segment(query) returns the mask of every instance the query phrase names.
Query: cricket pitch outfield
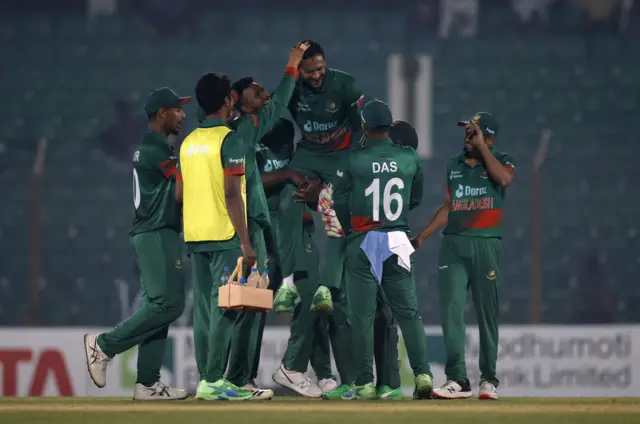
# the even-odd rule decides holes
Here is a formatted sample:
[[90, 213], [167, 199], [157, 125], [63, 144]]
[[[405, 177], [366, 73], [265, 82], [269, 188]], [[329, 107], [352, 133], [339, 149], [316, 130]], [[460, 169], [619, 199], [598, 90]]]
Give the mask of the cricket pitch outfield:
[[621, 424], [640, 423], [640, 398], [617, 398], [603, 399], [587, 398], [565, 399], [511, 398], [495, 401], [462, 400], [452, 401], [400, 401], [392, 402], [326, 401], [296, 397], [279, 397], [270, 401], [216, 402], [200, 402], [192, 400], [167, 402], [143, 403], [120, 398], [0, 398], [0, 422], [8, 424], [156, 424], [229, 422], [236, 419], [241, 423], [277, 424], [288, 423], [349, 423], [362, 424], [391, 423], [397, 424], [433, 422], [488, 424], [499, 423], [533, 424], [550, 423], [584, 424], [605, 422]]

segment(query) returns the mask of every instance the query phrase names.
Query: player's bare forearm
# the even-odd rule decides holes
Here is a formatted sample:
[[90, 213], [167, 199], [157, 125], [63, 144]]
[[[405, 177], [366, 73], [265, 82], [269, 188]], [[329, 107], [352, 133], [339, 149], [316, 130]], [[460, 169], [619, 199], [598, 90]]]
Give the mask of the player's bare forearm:
[[176, 179], [175, 194], [175, 199], [179, 206], [182, 206], [183, 200], [183, 182], [181, 176], [180, 176]]
[[261, 174], [261, 179], [263, 186], [265, 189], [274, 187], [285, 183], [289, 181], [291, 177], [291, 173], [289, 169], [280, 170], [280, 171], [265, 173]]
[[448, 222], [448, 218], [450, 207], [449, 203], [444, 203], [446, 204], [441, 205], [425, 228], [419, 233], [417, 237], [421, 243], [423, 241], [435, 232], [441, 229], [446, 226]]
[[477, 148], [480, 153], [488, 173], [491, 178], [503, 188], [508, 186], [513, 182], [514, 174], [512, 167], [506, 167], [497, 159], [486, 145], [482, 144]]
[[241, 175], [225, 175], [225, 182], [224, 186], [225, 190], [225, 202], [231, 222], [242, 244], [250, 244], [249, 234], [246, 223], [244, 202], [242, 196]]

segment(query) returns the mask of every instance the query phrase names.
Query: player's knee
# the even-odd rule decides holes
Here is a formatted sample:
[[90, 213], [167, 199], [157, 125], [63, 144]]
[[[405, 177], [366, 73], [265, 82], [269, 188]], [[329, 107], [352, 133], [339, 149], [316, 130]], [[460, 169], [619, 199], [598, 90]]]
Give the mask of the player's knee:
[[185, 308], [185, 304], [184, 300], [178, 299], [174, 301], [167, 301], [155, 302], [150, 304], [151, 309], [159, 316], [160, 316], [166, 320], [167, 324], [171, 323], [178, 319], [183, 313]]
[[419, 310], [416, 308], [404, 308], [400, 309], [394, 310], [394, 313], [398, 320], [412, 320], [420, 318]]

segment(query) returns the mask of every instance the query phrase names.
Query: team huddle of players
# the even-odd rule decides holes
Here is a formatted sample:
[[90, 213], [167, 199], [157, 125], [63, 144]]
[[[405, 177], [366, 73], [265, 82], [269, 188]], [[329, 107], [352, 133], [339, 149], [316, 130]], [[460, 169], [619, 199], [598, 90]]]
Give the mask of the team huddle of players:
[[[200, 126], [184, 139], [177, 159], [165, 137], [179, 131], [188, 97], [179, 97], [167, 87], [151, 92], [146, 107], [150, 125], [134, 156], [134, 202], [136, 217], [130, 234], [141, 272], [144, 300], [141, 310], [108, 333], [84, 335], [89, 374], [97, 387], [105, 387], [107, 366], [114, 356], [138, 345], [138, 374], [134, 400], [185, 399], [186, 392], [161, 383], [159, 373], [169, 326], [184, 310], [184, 285], [181, 273], [181, 231], [191, 260], [194, 286], [194, 348], [200, 380], [195, 397], [202, 400], [271, 399], [273, 392], [256, 386], [265, 312], [219, 309], [217, 291], [238, 257], [279, 286], [273, 304], [277, 312], [293, 312], [287, 350], [272, 380], [304, 396], [347, 400], [402, 399], [397, 350], [399, 325], [415, 380], [414, 399], [431, 399], [434, 393], [423, 322], [419, 314], [411, 255], [418, 244], [443, 222], [431, 223], [414, 241], [409, 239], [408, 213], [422, 202], [422, 163], [415, 150], [417, 139], [414, 129], [406, 122], [395, 122], [386, 103], [364, 96], [351, 75], [326, 67], [324, 50], [317, 42], [304, 41], [292, 49], [281, 82], [271, 95], [249, 76], [232, 83], [226, 75], [210, 73], [202, 76], [195, 87]], [[478, 114], [465, 124], [465, 146], [484, 143], [485, 128], [498, 132], [490, 116]], [[459, 374], [435, 391], [436, 397], [471, 397], [466, 374]], [[313, 237], [313, 212], [321, 213], [327, 238], [322, 268]], [[492, 371], [483, 374], [485, 398], [495, 398], [495, 357]], [[456, 365], [463, 364], [458, 339], [446, 348]], [[331, 370], [331, 350], [339, 375], [339, 385]], [[294, 146], [294, 125], [298, 127], [303, 138]], [[312, 381], [305, 373], [310, 363], [318, 380]], [[485, 164], [484, 156], [470, 159]], [[497, 195], [483, 190], [484, 197]]]

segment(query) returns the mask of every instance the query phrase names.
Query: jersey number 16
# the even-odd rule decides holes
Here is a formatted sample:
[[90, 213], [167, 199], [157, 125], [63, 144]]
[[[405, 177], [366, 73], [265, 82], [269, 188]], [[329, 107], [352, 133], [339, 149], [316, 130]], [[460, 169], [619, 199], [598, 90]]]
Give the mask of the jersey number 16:
[[[385, 184], [382, 196], [382, 207], [384, 215], [387, 221], [394, 221], [398, 219], [402, 213], [403, 207], [403, 200], [400, 193], [391, 193], [395, 186], [400, 190], [404, 189], [404, 183], [402, 179], [397, 177], [394, 177]], [[380, 221], [380, 178], [374, 178], [371, 184], [365, 191], [365, 197], [373, 196], [373, 207], [372, 216], [374, 221]], [[394, 200], [397, 204], [395, 211], [391, 211], [391, 206]]]

